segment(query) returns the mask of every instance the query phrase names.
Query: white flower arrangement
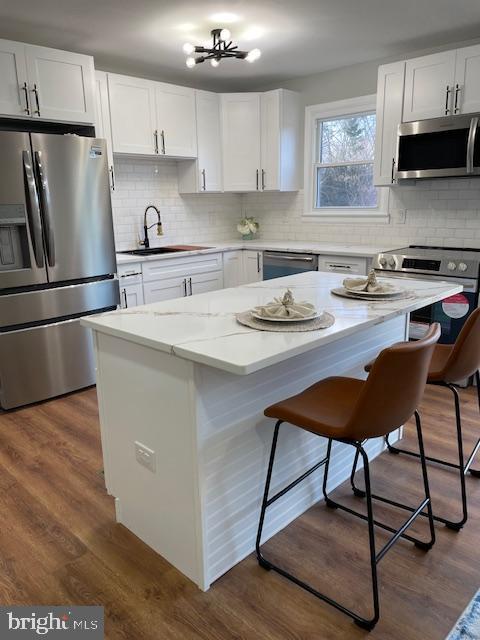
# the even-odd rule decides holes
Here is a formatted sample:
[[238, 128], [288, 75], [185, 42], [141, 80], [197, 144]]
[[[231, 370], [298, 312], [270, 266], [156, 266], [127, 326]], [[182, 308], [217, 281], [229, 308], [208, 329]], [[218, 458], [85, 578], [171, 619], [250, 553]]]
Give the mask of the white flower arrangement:
[[237, 227], [238, 232], [243, 236], [251, 236], [257, 233], [259, 229], [259, 223], [252, 217], [246, 217], [241, 219]]

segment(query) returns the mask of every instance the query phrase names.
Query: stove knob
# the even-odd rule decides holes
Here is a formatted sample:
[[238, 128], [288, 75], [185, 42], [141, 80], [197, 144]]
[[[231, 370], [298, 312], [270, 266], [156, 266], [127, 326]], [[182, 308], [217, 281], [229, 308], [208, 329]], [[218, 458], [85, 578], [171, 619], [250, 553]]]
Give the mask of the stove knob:
[[456, 263], [452, 262], [449, 262], [447, 266], [448, 270], [451, 271], [455, 271], [457, 267]]
[[396, 261], [394, 257], [393, 256], [388, 259], [388, 265], [391, 267], [395, 267], [396, 265]]
[[381, 267], [385, 267], [387, 266], [387, 262], [386, 258], [382, 256], [382, 257], [379, 258], [378, 262]]
[[465, 272], [468, 268], [467, 264], [466, 264], [462, 262], [458, 264], [458, 270], [462, 272]]

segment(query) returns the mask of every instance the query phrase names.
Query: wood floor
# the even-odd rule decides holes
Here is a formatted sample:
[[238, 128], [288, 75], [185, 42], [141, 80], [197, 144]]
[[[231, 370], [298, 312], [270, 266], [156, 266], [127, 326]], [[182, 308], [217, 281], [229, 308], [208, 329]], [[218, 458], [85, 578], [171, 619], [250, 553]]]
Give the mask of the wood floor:
[[[350, 620], [276, 574], [260, 569], [252, 555], [215, 583], [208, 593], [203, 593], [122, 526], [115, 524], [113, 499], [105, 494], [101, 469], [101, 453], [95, 390], [90, 390], [10, 413], [0, 413], [0, 600], [2, 604], [100, 604], [105, 606], [107, 639], [147, 640], [172, 639], [239, 640], [353, 639], [368, 636]], [[427, 554], [402, 541], [395, 545], [378, 566], [381, 589], [381, 620], [369, 638], [384, 640], [442, 640], [480, 585], [480, 479], [467, 477], [471, 519], [459, 534], [438, 526], [436, 546]], [[267, 553], [337, 599], [368, 614], [369, 577], [365, 523], [319, 504], [264, 546]], [[420, 495], [418, 461], [385, 453], [372, 465], [375, 492], [415, 503]], [[429, 388], [422, 408], [428, 453], [449, 455], [454, 437], [452, 405], [448, 390]], [[439, 514], [458, 513], [458, 484], [453, 472], [431, 469], [431, 482], [435, 508]], [[480, 428], [475, 391], [461, 391], [467, 448]], [[378, 506], [376, 516], [397, 525], [404, 519], [404, 513]], [[363, 500], [351, 497], [347, 486], [335, 491], [336, 497], [363, 509]], [[426, 532], [424, 519], [414, 527], [420, 536]], [[379, 543], [387, 538], [379, 533]]]

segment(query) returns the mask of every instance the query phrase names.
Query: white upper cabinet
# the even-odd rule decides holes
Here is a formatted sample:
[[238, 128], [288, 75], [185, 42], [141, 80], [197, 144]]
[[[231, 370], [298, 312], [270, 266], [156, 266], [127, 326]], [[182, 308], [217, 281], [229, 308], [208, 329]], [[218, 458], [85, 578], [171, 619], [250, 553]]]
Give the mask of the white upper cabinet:
[[259, 190], [268, 191], [294, 191], [300, 188], [301, 167], [300, 130], [301, 117], [300, 108], [300, 97], [296, 92], [279, 89], [261, 94], [261, 170]]
[[258, 190], [260, 186], [261, 161], [260, 116], [260, 93], [235, 93], [233, 94], [222, 94], [221, 99], [223, 170], [224, 190], [236, 192], [253, 191]]
[[405, 89], [403, 117], [404, 122], [452, 115], [453, 109], [455, 74], [456, 51], [446, 51], [406, 61]]
[[396, 159], [397, 137], [398, 126], [402, 121], [402, 112], [404, 91], [405, 61], [379, 66], [378, 76], [376, 118], [376, 137], [374, 163], [374, 184], [378, 186], [389, 185], [393, 183], [393, 179]]
[[219, 192], [223, 191], [222, 174], [222, 157], [220, 111], [220, 97], [217, 93], [195, 90], [196, 114], [197, 142], [197, 160], [190, 162], [184, 162], [178, 163], [179, 193], [202, 193]]
[[158, 152], [166, 156], [193, 158], [197, 155], [196, 125], [195, 110], [195, 94], [194, 89], [162, 83], [154, 83], [155, 87], [156, 115], [157, 119], [156, 126], [159, 148]]
[[100, 71], [96, 71], [95, 74], [95, 133], [96, 137], [105, 139], [107, 143], [107, 157], [109, 170], [110, 184], [112, 191], [115, 189], [114, 162], [113, 157], [113, 145], [111, 129], [111, 124], [108, 92], [107, 73]]
[[42, 47], [26, 45], [26, 61], [30, 92], [30, 100], [33, 113], [40, 117], [51, 120], [87, 123], [93, 123], [95, 116], [94, 81], [94, 71], [93, 58], [89, 56]]
[[113, 143], [113, 151], [117, 153], [151, 155], [155, 155], [158, 148], [158, 136], [156, 130], [155, 96], [154, 83], [143, 79], [113, 74], [108, 74], [108, 83]]
[[92, 124], [95, 118], [95, 87], [93, 58], [85, 55], [9, 41], [0, 40], [0, 114], [17, 117], [21, 116], [49, 120]]
[[281, 89], [262, 93], [249, 93], [223, 94], [221, 99], [223, 156], [224, 190], [237, 192], [246, 191], [294, 191], [300, 189], [300, 178], [302, 169], [301, 152], [301, 109], [299, 95], [294, 92]]
[[20, 43], [13, 42], [5, 40], [0, 40], [0, 112], [2, 115], [21, 116], [26, 116], [30, 115], [28, 86], [25, 55], [25, 45]]
[[461, 113], [466, 114], [480, 111], [480, 45], [476, 45], [469, 47], [457, 50], [456, 60], [455, 81], [453, 104], [453, 114]]
[[194, 89], [155, 82], [138, 78], [108, 74], [108, 80], [114, 153], [149, 155], [160, 155], [191, 158], [196, 157], [196, 131]]

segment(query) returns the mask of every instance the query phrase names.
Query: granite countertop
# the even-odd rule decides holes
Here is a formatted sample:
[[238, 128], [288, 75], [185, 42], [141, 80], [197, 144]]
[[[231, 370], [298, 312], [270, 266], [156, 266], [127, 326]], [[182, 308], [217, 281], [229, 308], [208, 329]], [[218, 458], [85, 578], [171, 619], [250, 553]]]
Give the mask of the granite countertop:
[[[241, 375], [246, 375], [335, 341], [371, 326], [436, 302], [461, 291], [462, 286], [441, 281], [402, 280], [401, 286], [412, 293], [411, 297], [379, 302], [369, 302], [340, 298], [331, 294], [331, 289], [341, 285], [345, 275], [320, 272], [307, 272], [301, 274], [203, 294], [82, 318], [82, 324], [95, 330], [118, 337], [189, 360]], [[276, 333], [259, 331], [237, 324], [235, 314], [267, 302], [284, 292], [287, 287], [291, 288], [297, 300], [306, 300], [314, 303], [318, 310], [326, 310], [336, 317], [335, 325], [327, 329], [298, 333]], [[398, 279], [381, 279], [399, 285]]]
[[292, 252], [300, 252], [322, 255], [329, 255], [371, 258], [381, 252], [394, 249], [399, 247], [387, 246], [344, 244], [301, 241], [269, 241], [265, 240], [251, 241], [232, 240], [208, 244], [195, 244], [204, 248], [195, 250], [147, 256], [133, 256], [117, 253], [117, 265], [158, 260], [202, 254], [223, 252], [242, 249], [248, 249], [256, 251], [262, 251], [266, 250]]

